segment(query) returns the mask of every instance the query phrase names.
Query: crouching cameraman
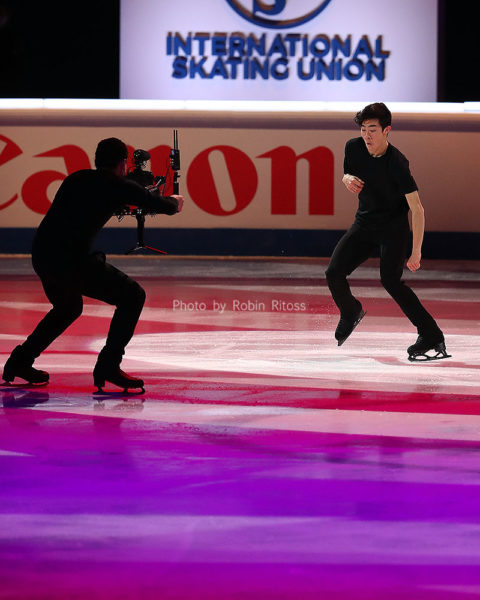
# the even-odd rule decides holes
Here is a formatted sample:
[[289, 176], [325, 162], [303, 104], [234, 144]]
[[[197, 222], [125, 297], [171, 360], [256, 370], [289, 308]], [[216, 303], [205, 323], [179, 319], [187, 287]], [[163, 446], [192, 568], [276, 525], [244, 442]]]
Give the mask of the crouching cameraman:
[[12, 382], [17, 376], [31, 383], [42, 384], [49, 382], [49, 374], [33, 367], [34, 360], [82, 313], [84, 296], [103, 301], [116, 307], [105, 344], [98, 357], [93, 373], [94, 383], [100, 389], [108, 382], [125, 389], [143, 388], [143, 381], [128, 375], [119, 368], [126, 346], [132, 337], [145, 301], [145, 292], [138, 283], [106, 261], [103, 253], [90, 253], [94, 238], [109, 219], [126, 205], [134, 205], [152, 212], [172, 215], [182, 211], [183, 197], [179, 195], [163, 197], [155, 190], [149, 191], [137, 183], [125, 177], [128, 152], [126, 145], [116, 137], [99, 141], [95, 155], [95, 170], [81, 170], [67, 177], [63, 182], [36, 233], [32, 249], [32, 265], [40, 278], [46, 295], [53, 306], [24, 343], [15, 348], [4, 366], [3, 377], [6, 382]]

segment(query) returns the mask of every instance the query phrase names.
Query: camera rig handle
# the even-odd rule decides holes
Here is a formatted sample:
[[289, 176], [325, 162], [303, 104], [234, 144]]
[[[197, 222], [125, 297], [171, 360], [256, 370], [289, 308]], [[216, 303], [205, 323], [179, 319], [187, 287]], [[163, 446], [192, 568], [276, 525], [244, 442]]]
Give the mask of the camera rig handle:
[[169, 157], [170, 159], [170, 165], [173, 172], [173, 194], [178, 195], [179, 193], [179, 185], [178, 180], [180, 176], [179, 174], [180, 168], [180, 153], [178, 145], [178, 130], [174, 129], [173, 132], [173, 146], [171, 149]]

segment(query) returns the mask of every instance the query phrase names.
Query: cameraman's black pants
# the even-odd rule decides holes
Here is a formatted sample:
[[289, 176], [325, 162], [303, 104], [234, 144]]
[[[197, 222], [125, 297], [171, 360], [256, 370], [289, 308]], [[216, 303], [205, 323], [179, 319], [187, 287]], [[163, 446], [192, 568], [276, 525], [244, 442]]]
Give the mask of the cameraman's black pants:
[[413, 291], [401, 280], [409, 242], [409, 231], [408, 222], [396, 228], [391, 228], [388, 232], [364, 230], [355, 223], [339, 241], [332, 255], [326, 274], [327, 282], [333, 298], [343, 317], [350, 319], [357, 315], [359, 308], [359, 303], [351, 292], [347, 277], [359, 266], [374, 254], [375, 250], [379, 248], [380, 252], [380, 275], [382, 285], [399, 306], [403, 312], [415, 327], [420, 335], [425, 336], [435, 335], [440, 331], [435, 321], [422, 305]]
[[53, 307], [22, 345], [25, 355], [33, 359], [37, 357], [81, 315], [83, 308], [83, 295], [116, 306], [102, 354], [111, 364], [120, 364], [126, 346], [132, 337], [145, 301], [145, 292], [139, 284], [118, 269], [105, 262], [105, 256], [99, 253], [91, 256], [81, 268], [60, 274], [53, 274], [41, 264], [34, 264], [35, 269], [40, 276], [44, 290]]

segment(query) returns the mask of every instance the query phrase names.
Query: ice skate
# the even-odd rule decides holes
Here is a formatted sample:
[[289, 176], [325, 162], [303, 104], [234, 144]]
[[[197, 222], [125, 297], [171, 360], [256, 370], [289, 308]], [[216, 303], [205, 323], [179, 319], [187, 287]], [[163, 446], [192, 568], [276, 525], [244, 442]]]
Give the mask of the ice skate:
[[[435, 338], [437, 339], [424, 337], [419, 335], [416, 342], [407, 349], [408, 356], [408, 360], [414, 362], [423, 362], [444, 359], [452, 356], [447, 354], [444, 338], [442, 336]], [[432, 355], [427, 353], [433, 351]]]
[[366, 314], [361, 305], [359, 311], [353, 319], [349, 319], [345, 317], [341, 317], [336, 329], [335, 333], [335, 337], [338, 343], [338, 346], [341, 346], [348, 338]]
[[17, 346], [13, 351], [4, 366], [3, 375], [3, 380], [7, 383], [13, 383], [16, 377], [25, 380], [28, 384], [43, 385], [48, 383], [49, 379], [49, 375], [46, 371], [38, 370], [33, 367], [33, 359], [30, 359], [25, 353], [22, 346]]
[[[104, 347], [99, 354], [93, 373], [94, 380], [94, 384], [98, 389], [93, 393], [105, 393], [103, 388], [107, 382], [123, 389], [123, 393], [134, 393], [141, 394], [145, 392], [143, 380], [129, 375], [120, 369], [120, 363], [124, 352], [114, 350]], [[136, 389], [140, 390], [136, 392], [130, 392], [128, 391]]]
[[103, 388], [107, 382], [123, 389], [123, 393], [130, 393], [129, 390], [136, 389], [140, 391], [132, 393], [135, 393], [141, 394], [145, 392], [144, 385], [144, 381], [141, 379], [133, 377], [121, 370], [119, 366], [115, 366], [107, 365], [97, 362], [93, 372], [94, 384], [98, 389], [93, 393], [105, 393]]

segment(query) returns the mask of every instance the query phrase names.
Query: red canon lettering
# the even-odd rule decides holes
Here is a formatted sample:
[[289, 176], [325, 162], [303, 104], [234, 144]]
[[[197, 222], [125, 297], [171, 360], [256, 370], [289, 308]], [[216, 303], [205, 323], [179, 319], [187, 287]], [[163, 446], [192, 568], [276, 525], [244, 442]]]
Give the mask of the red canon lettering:
[[307, 160], [309, 165], [309, 215], [334, 215], [334, 156], [330, 149], [322, 146], [314, 148], [298, 156], [291, 147], [281, 146], [259, 156], [259, 158], [271, 158], [271, 203], [273, 215], [295, 215], [297, 211], [296, 197], [297, 175], [297, 162], [301, 159]]
[[[0, 166], [8, 162], [13, 159], [22, 154], [22, 151], [18, 145], [10, 139], [4, 136], [0, 135], [0, 142], [3, 142], [5, 144], [0, 154]], [[0, 211], [6, 208], [14, 202], [18, 198], [18, 194], [15, 194], [14, 196], [5, 202], [0, 204]]]
[[[225, 216], [239, 213], [249, 205], [255, 195], [258, 184], [258, 177], [254, 164], [246, 154], [234, 147], [223, 145], [208, 148], [200, 153], [191, 163], [187, 176], [187, 184], [190, 197], [203, 211], [216, 216]], [[219, 151], [223, 154], [233, 189], [236, 203], [235, 207], [229, 211], [225, 210], [221, 205], [209, 160], [209, 155], [214, 151]]]
[[[227, 216], [239, 213], [249, 205], [257, 192], [258, 178], [256, 167], [249, 156], [237, 148], [226, 145], [217, 145], [205, 149], [194, 158], [187, 172], [187, 185], [190, 197], [200, 209], [213, 216]], [[320, 146], [298, 155], [289, 146], [280, 146], [258, 156], [258, 158], [269, 158], [271, 162], [271, 215], [297, 215], [297, 165], [299, 160], [303, 159], [307, 161], [309, 169], [308, 214], [313, 215], [334, 215], [334, 156], [330, 149]], [[65, 166], [66, 173], [54, 170], [46, 170], [31, 175], [25, 182], [22, 188], [23, 201], [32, 211], [44, 215], [48, 210], [51, 203], [47, 194], [49, 185], [56, 181], [63, 181], [66, 176], [78, 170], [91, 168], [87, 153], [76, 145], [64, 145], [36, 155], [38, 157], [63, 158]], [[220, 152], [225, 162], [235, 198], [235, 205], [230, 211], [222, 207], [209, 158], [212, 152]], [[151, 171], [156, 174], [168, 173], [170, 146], [160, 145], [149, 150], [151, 157]], [[13, 142], [4, 136], [0, 136], [5, 145], [0, 154], [0, 166], [21, 154], [22, 150]], [[166, 196], [172, 193], [172, 182], [169, 178], [164, 192]], [[0, 210], [6, 207], [16, 200], [16, 196], [0, 205]], [[134, 147], [128, 146], [129, 154], [133, 153]]]
[[64, 145], [52, 150], [36, 155], [38, 157], [60, 157], [64, 159], [67, 174], [58, 171], [48, 170], [36, 173], [29, 177], [25, 182], [22, 188], [22, 198], [27, 207], [39, 214], [46, 214], [51, 204], [47, 194], [48, 186], [55, 181], [63, 181], [67, 175], [79, 170], [92, 168], [87, 153], [77, 146], [71, 145]]

